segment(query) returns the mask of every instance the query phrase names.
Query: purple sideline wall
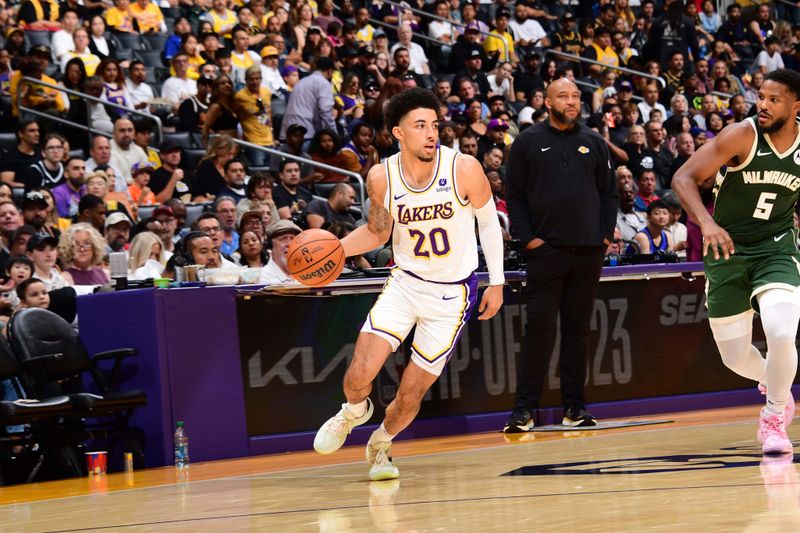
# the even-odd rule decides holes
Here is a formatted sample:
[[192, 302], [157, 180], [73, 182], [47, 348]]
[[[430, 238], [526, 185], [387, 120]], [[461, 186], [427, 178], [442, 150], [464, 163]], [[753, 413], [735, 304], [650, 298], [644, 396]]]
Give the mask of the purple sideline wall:
[[[85, 296], [78, 299], [81, 338], [90, 354], [115, 348], [132, 347], [139, 351], [138, 357], [127, 362], [123, 374], [123, 387], [145, 389], [149, 403], [132, 417], [131, 425], [143, 428], [146, 440], [146, 459], [148, 468], [172, 463], [172, 433], [177, 420], [184, 420], [189, 436], [192, 461], [221, 459], [307, 448], [311, 433], [303, 433], [247, 437], [243, 379], [241, 369], [234, 286], [175, 289], [143, 289]], [[750, 390], [695, 395], [640, 399], [592, 405], [593, 412], [602, 417], [631, 416], [694, 409], [700, 400], [706, 408], [755, 403], [760, 399]], [[504, 412], [475, 414], [417, 421], [403, 434], [407, 438], [495, 430], [508, 414]], [[648, 265], [604, 268], [604, 276], [639, 275], [649, 272], [689, 272], [702, 270], [702, 264], [683, 264], [677, 265]], [[373, 425], [355, 429], [351, 443], [365, 442]], [[539, 415], [552, 420], [561, 412], [554, 409], [542, 409]], [[511, 273], [510, 279], [522, 279], [521, 273]]]
[[131, 347], [139, 350], [139, 356], [126, 362], [122, 388], [143, 388], [148, 398], [147, 406], [135, 412], [130, 424], [144, 429], [146, 466], [161, 466], [172, 462], [172, 434], [177, 420], [184, 420], [190, 439], [190, 457], [195, 461], [247, 456], [248, 449], [239, 348], [237, 334], [234, 287], [210, 287], [177, 289], [146, 289], [97, 294], [78, 298], [81, 338], [90, 354], [115, 348]]

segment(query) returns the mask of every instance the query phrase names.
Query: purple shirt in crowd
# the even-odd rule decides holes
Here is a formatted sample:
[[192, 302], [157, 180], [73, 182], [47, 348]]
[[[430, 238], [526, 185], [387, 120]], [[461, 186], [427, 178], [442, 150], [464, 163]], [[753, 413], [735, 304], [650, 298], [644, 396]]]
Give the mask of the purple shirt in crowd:
[[86, 193], [86, 187], [82, 185], [78, 192], [73, 189], [66, 182], [53, 188], [51, 192], [53, 196], [56, 209], [60, 218], [70, 218], [78, 214], [78, 205], [80, 200]]

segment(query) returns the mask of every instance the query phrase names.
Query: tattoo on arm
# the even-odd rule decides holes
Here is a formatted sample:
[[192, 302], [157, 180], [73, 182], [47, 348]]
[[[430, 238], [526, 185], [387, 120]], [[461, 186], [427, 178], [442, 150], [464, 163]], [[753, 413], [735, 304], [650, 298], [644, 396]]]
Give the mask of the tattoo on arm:
[[382, 205], [382, 200], [376, 197], [374, 189], [373, 180], [368, 178], [366, 183], [367, 189], [367, 193], [371, 202], [368, 217], [368, 228], [374, 233], [378, 234], [391, 229], [392, 223], [391, 215], [387, 209]]

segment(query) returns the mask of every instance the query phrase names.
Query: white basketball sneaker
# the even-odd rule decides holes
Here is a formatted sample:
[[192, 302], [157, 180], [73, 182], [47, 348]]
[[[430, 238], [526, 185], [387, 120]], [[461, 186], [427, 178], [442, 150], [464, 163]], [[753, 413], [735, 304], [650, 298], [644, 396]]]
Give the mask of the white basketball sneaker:
[[391, 445], [391, 441], [385, 441], [379, 440], [374, 442], [371, 436], [366, 448], [366, 454], [367, 460], [370, 466], [369, 475], [369, 480], [374, 481], [392, 480], [399, 478], [399, 469], [393, 464], [390, 453]]
[[327, 421], [318, 431], [314, 440], [314, 449], [319, 453], [325, 455], [331, 454], [340, 448], [344, 443], [346, 438], [354, 428], [367, 422], [372, 416], [374, 409], [371, 399], [367, 397], [367, 409], [363, 416], [358, 417], [347, 409], [347, 404], [342, 404], [341, 410], [334, 416]]

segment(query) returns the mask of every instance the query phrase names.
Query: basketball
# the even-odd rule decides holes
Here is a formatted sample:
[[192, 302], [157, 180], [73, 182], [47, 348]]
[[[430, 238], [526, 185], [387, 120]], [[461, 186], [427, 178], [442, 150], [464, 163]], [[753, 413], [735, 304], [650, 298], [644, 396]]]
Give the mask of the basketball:
[[345, 262], [344, 250], [338, 238], [328, 231], [320, 229], [311, 229], [302, 232], [293, 240], [288, 249], [287, 256], [287, 266], [289, 274], [301, 284], [312, 287], [321, 287], [327, 285], [336, 279], [343, 270]]

